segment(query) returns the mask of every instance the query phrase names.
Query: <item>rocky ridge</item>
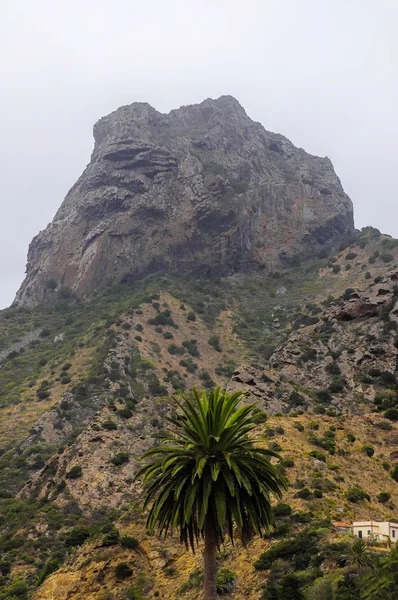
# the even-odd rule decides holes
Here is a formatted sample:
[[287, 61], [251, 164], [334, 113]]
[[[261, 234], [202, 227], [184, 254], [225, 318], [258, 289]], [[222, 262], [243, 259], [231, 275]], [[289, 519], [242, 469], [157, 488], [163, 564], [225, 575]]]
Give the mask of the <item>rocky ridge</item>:
[[41, 302], [74, 295], [83, 296], [117, 283], [134, 281], [144, 276], [159, 273], [189, 273], [199, 277], [216, 277], [249, 272], [272, 272], [295, 263], [298, 259], [328, 252], [337, 245], [343, 236], [353, 231], [352, 203], [345, 193], [329, 159], [312, 156], [294, 145], [281, 135], [267, 132], [262, 125], [251, 120], [237, 101], [228, 95], [215, 100], [206, 100], [199, 105], [185, 106], [163, 115], [147, 104], [137, 103], [122, 107], [98, 121], [94, 127], [95, 144], [90, 163], [66, 197], [51, 224], [32, 241], [29, 251], [26, 277], [16, 297], [19, 306], [33, 306]]

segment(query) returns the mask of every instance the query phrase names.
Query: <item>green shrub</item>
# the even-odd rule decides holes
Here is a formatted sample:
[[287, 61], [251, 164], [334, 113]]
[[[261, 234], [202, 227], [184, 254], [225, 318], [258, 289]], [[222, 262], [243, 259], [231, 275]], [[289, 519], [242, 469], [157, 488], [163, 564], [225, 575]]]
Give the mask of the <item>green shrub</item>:
[[222, 594], [226, 594], [232, 592], [235, 586], [236, 582], [236, 573], [233, 571], [226, 568], [222, 568], [218, 570], [216, 578], [216, 585], [217, 593]]
[[62, 367], [62, 371], [67, 371], [71, 368], [72, 364], [69, 362], [67, 363], [65, 363]]
[[358, 254], [357, 254], [353, 252], [350, 252], [345, 256], [346, 260], [355, 260], [353, 259], [357, 258]]
[[292, 514], [292, 509], [289, 504], [283, 503], [278, 503], [274, 508], [274, 515], [277, 517], [281, 517], [288, 516]]
[[267, 421], [267, 415], [264, 411], [258, 410], [259, 411], [255, 412], [252, 418], [252, 421], [256, 424], [261, 424]]
[[392, 471], [391, 472], [391, 476], [394, 481], [398, 482], [398, 465], [395, 465]]
[[385, 503], [389, 501], [391, 497], [391, 494], [387, 492], [381, 492], [377, 495], [377, 499], [379, 503]]
[[196, 321], [196, 316], [194, 312], [193, 311], [189, 311], [187, 314], [187, 320], [192, 321]]
[[313, 457], [314, 458], [323, 462], [326, 462], [326, 457], [324, 454], [317, 450], [312, 450], [314, 451], [309, 452], [309, 456]]
[[394, 256], [392, 254], [388, 253], [383, 253], [381, 256], [381, 260], [386, 263], [389, 262], [391, 262], [394, 258]]
[[118, 580], [119, 579], [125, 579], [131, 576], [133, 572], [132, 570], [127, 563], [123, 562], [121, 562], [116, 565], [115, 570], [115, 574]]
[[69, 376], [63, 376], [62, 378], [61, 376], [60, 383], [63, 385], [65, 385], [71, 382], [71, 377]]
[[87, 527], [75, 527], [66, 534], [65, 540], [65, 547], [75, 547], [80, 546], [90, 537], [90, 533]]
[[102, 422], [102, 427], [103, 429], [111, 431], [112, 430], [117, 430], [117, 428], [118, 428], [116, 423], [109, 419]]
[[129, 458], [129, 453], [125, 452], [120, 452], [111, 458], [111, 460], [112, 464], [116, 466], [120, 466], [128, 463], [130, 459]]
[[333, 399], [331, 395], [328, 390], [319, 390], [317, 393], [317, 397], [320, 403], [325, 404], [329, 404]]
[[352, 266], [351, 263], [347, 263], [345, 266], [345, 270], [347, 271], [351, 270]]
[[66, 473], [65, 478], [68, 479], [77, 479], [81, 477], [82, 475], [82, 467], [79, 465], [75, 465]]
[[398, 421], [398, 408], [388, 408], [383, 414], [384, 417], [392, 421]]
[[213, 347], [217, 352], [221, 352], [222, 350], [220, 343], [219, 337], [215, 334], [213, 334], [209, 339], [208, 341], [209, 345]]
[[133, 412], [130, 408], [126, 407], [124, 407], [122, 408], [117, 410], [116, 414], [120, 417], [124, 419], [128, 419], [132, 417], [133, 416]]
[[140, 544], [137, 538], [131, 536], [125, 535], [127, 536], [122, 536], [120, 540], [120, 545], [125, 548], [136, 550], [139, 549]]
[[341, 270], [341, 266], [337, 264], [334, 264], [332, 268], [333, 273], [336, 274], [340, 272]]
[[192, 361], [192, 359], [188, 357], [187, 359], [183, 359], [178, 363], [185, 368], [188, 372], [193, 373], [197, 370], [198, 367], [196, 363]]
[[127, 322], [125, 322], [122, 324], [122, 328], [125, 330], [130, 330], [131, 328], [131, 324]]
[[137, 335], [133, 338], [137, 341], [140, 342], [142, 342], [143, 338], [141, 337], [143, 336]]
[[[305, 530], [292, 539], [280, 541], [261, 554], [259, 558], [254, 564], [255, 570], [265, 570], [270, 569], [276, 560], [289, 560], [294, 570], [299, 570], [306, 569], [314, 556], [318, 554], [318, 537], [316, 532]], [[297, 596], [289, 596], [292, 598], [297, 598]]]
[[348, 442], [353, 443], [356, 441], [356, 437], [351, 432], [347, 434], [347, 438]]
[[215, 384], [210, 375], [207, 371], [205, 371], [205, 370], [201, 372], [199, 376], [202, 381], [205, 388], [211, 388], [215, 386]]
[[373, 456], [375, 452], [373, 447], [369, 445], [364, 445], [363, 447], [362, 445], [361, 451], [367, 455], [367, 456], [371, 457]]
[[322, 498], [323, 496], [323, 492], [321, 490], [317, 489], [315, 489], [313, 493], [314, 497], [317, 498]]
[[197, 345], [197, 341], [196, 339], [192, 339], [190, 340], [186, 340], [182, 342], [182, 346], [187, 350], [188, 354], [189, 354], [194, 357], [200, 357], [200, 354]]
[[120, 535], [119, 536], [119, 532], [117, 528], [113, 527], [104, 537], [102, 541], [102, 546], [106, 547], [118, 544]]
[[281, 465], [285, 468], [290, 468], [294, 467], [295, 464], [293, 459], [289, 459], [287, 458], [282, 460], [281, 461]]
[[173, 339], [173, 334], [171, 332], [167, 331], [163, 333], [163, 338], [166, 339]]
[[301, 432], [304, 431], [305, 428], [304, 427], [300, 422], [296, 421], [294, 422], [293, 423], [293, 427], [297, 429], [297, 430]]
[[135, 330], [139, 332], [143, 332], [143, 326], [141, 324], [137, 323], [135, 326]]
[[185, 348], [180, 346], [178, 346], [174, 343], [171, 343], [168, 347], [168, 352], [172, 355], [183, 355], [185, 352]]
[[152, 325], [170, 326], [174, 326], [175, 325], [174, 321], [171, 316], [170, 310], [166, 310], [158, 313], [155, 317], [148, 320], [148, 323]]
[[357, 503], [363, 500], [366, 500], [370, 501], [370, 497], [368, 493], [367, 493], [361, 488], [357, 486], [353, 487], [347, 491], [346, 496], [348, 501], [353, 503]]
[[371, 279], [371, 274], [368, 270], [365, 274], [365, 279], [367, 280]]
[[308, 488], [304, 487], [295, 494], [295, 497], [298, 498], [306, 500], [310, 499], [312, 497], [312, 493], [311, 492]]

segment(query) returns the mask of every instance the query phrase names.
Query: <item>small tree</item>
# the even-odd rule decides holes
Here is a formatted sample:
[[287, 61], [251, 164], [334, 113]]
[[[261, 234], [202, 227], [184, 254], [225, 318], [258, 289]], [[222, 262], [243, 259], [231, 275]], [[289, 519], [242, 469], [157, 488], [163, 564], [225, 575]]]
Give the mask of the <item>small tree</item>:
[[206, 394], [192, 389], [192, 395], [174, 399], [179, 407], [179, 416], [170, 420], [175, 429], [164, 437], [161, 445], [146, 452], [142, 458], [153, 459], [137, 473], [136, 478], [142, 477], [148, 485], [145, 507], [151, 506], [146, 526], [152, 531], [157, 527], [162, 535], [166, 535], [176, 529], [180, 531], [180, 541], [194, 551], [200, 537], [204, 537], [204, 600], [213, 600], [217, 599], [216, 582], [217, 569], [216, 552], [227, 535], [233, 542], [234, 536], [234, 525], [244, 546], [256, 534], [261, 535], [267, 531], [274, 522], [270, 498], [271, 493], [279, 499], [286, 486], [285, 480], [270, 462], [270, 457], [278, 457], [275, 453], [257, 446], [248, 434], [256, 427], [253, 418], [256, 413], [254, 404], [237, 407], [244, 397], [243, 393], [227, 394], [218, 388]]

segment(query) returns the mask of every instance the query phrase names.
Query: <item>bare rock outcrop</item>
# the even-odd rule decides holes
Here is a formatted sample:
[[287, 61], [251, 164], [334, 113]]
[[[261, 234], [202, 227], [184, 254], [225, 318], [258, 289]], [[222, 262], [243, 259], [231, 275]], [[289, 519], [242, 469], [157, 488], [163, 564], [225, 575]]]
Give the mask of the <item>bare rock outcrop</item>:
[[70, 293], [83, 296], [112, 284], [133, 281], [148, 274], [173, 272], [193, 274], [197, 276], [226, 276], [237, 272], [272, 271], [336, 246], [343, 236], [353, 230], [352, 203], [345, 193], [329, 159], [315, 157], [296, 147], [283, 136], [266, 131], [261, 124], [252, 121], [234, 97], [225, 96], [162, 114], [144, 102], [122, 107], [98, 121], [94, 127], [95, 146], [89, 165], [67, 195], [51, 224], [34, 238], [29, 248], [26, 278], [15, 299], [20, 305], [32, 305]]

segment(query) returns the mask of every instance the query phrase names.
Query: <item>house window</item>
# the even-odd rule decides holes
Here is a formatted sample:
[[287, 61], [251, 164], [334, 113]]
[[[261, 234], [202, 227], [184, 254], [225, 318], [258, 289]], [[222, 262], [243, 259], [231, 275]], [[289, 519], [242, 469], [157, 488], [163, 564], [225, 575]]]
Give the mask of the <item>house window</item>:
[[392, 532], [392, 537], [395, 538], [396, 536], [396, 530], [392, 530], [391, 534]]
[[358, 533], [358, 537], [360, 538], [364, 537], [362, 535], [362, 530], [359, 530]]
[[371, 530], [367, 530], [367, 535], [370, 536], [371, 534]]

